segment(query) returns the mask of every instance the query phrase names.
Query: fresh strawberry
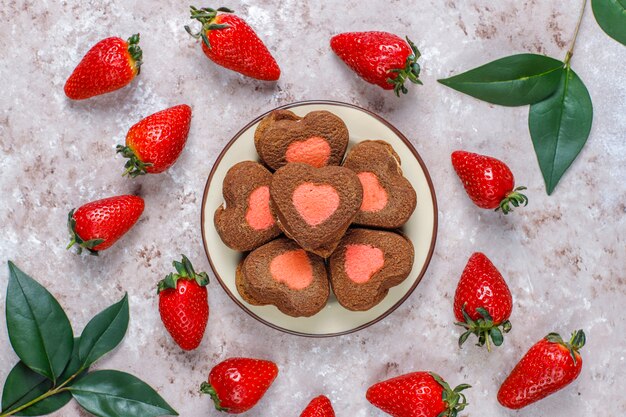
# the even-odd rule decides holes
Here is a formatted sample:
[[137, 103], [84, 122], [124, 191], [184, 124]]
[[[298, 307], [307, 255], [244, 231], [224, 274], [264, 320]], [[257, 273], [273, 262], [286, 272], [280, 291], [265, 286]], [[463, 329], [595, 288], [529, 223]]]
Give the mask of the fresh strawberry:
[[129, 84], [140, 71], [142, 52], [138, 44], [139, 40], [139, 34], [135, 34], [126, 41], [118, 37], [112, 37], [102, 40], [92, 47], [83, 58], [68, 79], [65, 85], [64, 90], [67, 97], [74, 100], [80, 100], [111, 92]]
[[406, 42], [401, 38], [393, 34], [385, 32], [369, 31], [371, 32], [351, 32], [338, 34], [331, 38], [330, 44], [333, 51], [354, 71], [367, 82], [377, 85], [387, 90], [393, 89], [397, 96], [408, 91], [404, 84], [407, 79], [415, 84], [423, 84], [419, 79], [420, 71], [420, 66], [417, 62], [421, 55], [415, 44], [406, 37]]
[[173, 265], [177, 272], [168, 274], [165, 278], [158, 283], [159, 309], [162, 322], [174, 340], [182, 349], [187, 351], [195, 349], [200, 345], [205, 332], [209, 316], [209, 308], [207, 298], [207, 290], [206, 285], [210, 282], [206, 272], [196, 273], [189, 259], [183, 254], [181, 262], [174, 261]]
[[179, 105], [155, 113], [141, 120], [130, 128], [126, 137], [126, 146], [118, 145], [117, 152], [130, 159], [126, 162], [124, 175], [134, 177], [148, 173], [159, 173], [164, 171], [174, 164], [184, 148], [189, 131], [191, 118], [191, 108], [187, 105]]
[[312, 400], [299, 417], [335, 417], [335, 413], [330, 400], [325, 396], [322, 395], [317, 397]]
[[578, 351], [585, 345], [585, 334], [581, 329], [572, 334], [570, 341], [566, 343], [557, 333], [551, 333], [530, 348], [503, 383], [498, 392], [498, 401], [505, 407], [513, 409], [519, 409], [544, 398], [565, 387], [575, 380], [580, 374], [583, 360]]
[[512, 173], [505, 163], [495, 158], [464, 151], [456, 151], [451, 154], [452, 165], [463, 184], [468, 195], [479, 208], [501, 210], [506, 215], [513, 209], [509, 206], [519, 207], [522, 203], [525, 207], [528, 202], [527, 197], [519, 192], [527, 187], [520, 187], [514, 188], [514, 178]]
[[210, 395], [214, 402], [217, 410], [235, 414], [239, 414], [247, 411], [254, 407], [263, 396], [276, 378], [278, 371], [277, 365], [270, 361], [246, 358], [232, 358], [224, 361], [215, 366], [210, 372], [208, 382], [203, 382], [201, 386], [201, 392]]
[[137, 222], [144, 209], [144, 202], [142, 198], [131, 195], [122, 195], [91, 202], [69, 212], [68, 219], [68, 225], [71, 235], [71, 240], [66, 249], [78, 244], [78, 253], [81, 253], [83, 248], [88, 250], [92, 255], [97, 255], [99, 251], [109, 248]]
[[462, 391], [471, 387], [465, 383], [453, 389], [439, 376], [431, 372], [414, 372], [380, 382], [370, 387], [366, 393], [366, 397], [370, 403], [394, 417], [454, 417], [467, 406], [467, 401]]
[[488, 351], [490, 348], [490, 338], [494, 345], [499, 346], [503, 343], [503, 333], [508, 333], [511, 329], [511, 325], [508, 320], [512, 310], [512, 298], [511, 293], [502, 275], [487, 257], [482, 253], [475, 253], [470, 257], [457, 286], [454, 301], [454, 313], [459, 325], [465, 328], [466, 332], [462, 334], [459, 340], [460, 347], [472, 333], [478, 336], [478, 346], [482, 346], [486, 343]]
[[[241, 18], [233, 14], [233, 10], [223, 7], [217, 9], [207, 8], [197, 9], [191, 5], [191, 18], [197, 20], [203, 25], [200, 33], [193, 33], [187, 25], [185, 28], [189, 34], [198, 39], [202, 38], [202, 48], [206, 56], [216, 64], [240, 73], [246, 76], [261, 80], [272, 81], [278, 80], [280, 76], [280, 69], [276, 61], [267, 48], [251, 27]], [[223, 11], [228, 14], [218, 14]]]

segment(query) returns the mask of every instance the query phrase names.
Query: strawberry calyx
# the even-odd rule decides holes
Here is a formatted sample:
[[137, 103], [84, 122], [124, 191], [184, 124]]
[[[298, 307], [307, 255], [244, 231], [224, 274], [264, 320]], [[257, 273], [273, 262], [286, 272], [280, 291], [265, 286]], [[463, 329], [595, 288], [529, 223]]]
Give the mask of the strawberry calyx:
[[404, 84], [407, 79], [412, 83], [421, 85], [423, 84], [419, 77], [421, 68], [417, 60], [420, 58], [421, 54], [415, 44], [406, 36], [406, 40], [412, 51], [412, 53], [406, 59], [404, 68], [393, 69], [388, 72], [397, 74], [396, 78], [388, 78], [387, 81], [394, 86], [394, 91], [397, 96], [400, 97], [400, 93], [405, 94], [409, 91], [404, 85]]
[[98, 256], [98, 251], [93, 249], [95, 247], [101, 244], [106, 240], [98, 238], [87, 240], [81, 238], [76, 231], [76, 221], [74, 217], [75, 209], [71, 209], [68, 215], [68, 228], [70, 232], [70, 236], [71, 240], [66, 248], [68, 250], [75, 245], [77, 245], [77, 253], [81, 254], [83, 249], [86, 249], [91, 255]]
[[211, 47], [207, 34], [208, 31], [213, 30], [221, 30], [230, 27], [230, 25], [224, 24], [218, 24], [214, 22], [219, 12], [232, 13], [235, 11], [225, 7], [221, 7], [216, 9], [210, 8], [201, 8], [199, 9], [193, 6], [190, 6], [190, 18], [197, 20], [203, 25], [200, 31], [196, 33], [192, 32], [189, 26], [184, 27], [187, 32], [193, 37], [197, 39], [202, 39], [204, 44], [209, 48]]
[[173, 265], [177, 272], [168, 274], [165, 278], [158, 283], [158, 287], [157, 294], [167, 289], [176, 289], [178, 281], [182, 279], [185, 280], [193, 280], [200, 286], [206, 286], [209, 282], [209, 278], [206, 272], [196, 273], [189, 259], [183, 254], [181, 262], [175, 261], [174, 260]]
[[129, 159], [124, 166], [125, 170], [122, 176], [129, 175], [132, 179], [140, 175], [145, 175], [147, 172], [146, 168], [154, 165], [151, 163], [147, 163], [142, 161], [138, 156], [129, 146], [117, 145], [116, 150], [124, 157]]
[[528, 203], [528, 198], [523, 194], [518, 191], [526, 190], [527, 188], [523, 186], [520, 186], [508, 193], [495, 210], [496, 211], [501, 210], [505, 215], [514, 210], [509, 206], [512, 205], [517, 208], [521, 205], [526, 206]]
[[446, 406], [446, 409], [436, 416], [439, 417], [457, 417], [458, 413], [462, 411], [468, 404], [467, 400], [462, 391], [471, 387], [471, 385], [466, 384], [462, 384], [452, 389], [448, 383], [443, 380], [440, 376], [432, 372], [429, 372], [432, 378], [443, 388], [442, 399]]
[[207, 382], [203, 382], [201, 385], [200, 390], [201, 393], [210, 395], [210, 396], [213, 401], [215, 405], [215, 408], [219, 411], [224, 411], [228, 412], [230, 410], [229, 409], [221, 406], [221, 401], [216, 391], [211, 384]]
[[137, 33], [128, 38], [127, 42], [128, 46], [127, 49], [130, 55], [134, 62], [134, 65], [138, 75], [140, 73], [140, 69], [142, 64], [142, 50], [139, 45], [140, 35], [141, 34]]
[[579, 350], [585, 345], [586, 341], [586, 337], [584, 331], [581, 329], [573, 332], [569, 342], [565, 342], [558, 333], [551, 333], [546, 336], [545, 339], [553, 343], [557, 343], [563, 346], [568, 349], [575, 364], [577, 363], [577, 359], [576, 355], [579, 354]]
[[460, 337], [458, 343], [460, 348], [471, 334], [475, 334], [478, 338], [477, 346], [482, 346], [487, 345], [487, 350], [491, 352], [491, 342], [496, 346], [502, 345], [503, 341], [503, 333], [507, 333], [511, 330], [512, 326], [509, 320], [499, 323], [495, 323], [491, 315], [486, 309], [481, 307], [475, 310], [482, 317], [474, 321], [468, 314], [465, 309], [466, 305], [465, 303], [462, 308], [462, 313], [465, 321], [454, 323], [457, 325], [467, 329]]

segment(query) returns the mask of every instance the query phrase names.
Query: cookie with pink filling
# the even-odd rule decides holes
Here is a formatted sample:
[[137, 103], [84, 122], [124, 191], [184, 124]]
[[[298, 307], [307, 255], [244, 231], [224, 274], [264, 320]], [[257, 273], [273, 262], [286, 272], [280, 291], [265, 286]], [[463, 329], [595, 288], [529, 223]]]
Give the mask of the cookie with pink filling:
[[280, 238], [270, 242], [251, 252], [238, 267], [236, 274], [236, 284], [238, 291], [244, 300], [253, 305], [275, 305], [281, 312], [294, 317], [308, 317], [317, 313], [326, 305], [330, 292], [330, 288], [326, 269], [323, 258], [304, 250], [291, 240], [286, 238]]
[[360, 182], [356, 174], [347, 168], [336, 166], [316, 168], [304, 163], [290, 163], [277, 170], [273, 175], [270, 187], [270, 206], [280, 228], [304, 249], [326, 258], [332, 253], [357, 213], [362, 202], [363, 194]]
[[416, 208], [416, 192], [410, 183], [403, 175], [400, 165], [400, 158], [388, 142], [367, 140], [355, 145], [349, 152], [344, 162], [343, 166], [356, 172], [362, 185], [364, 193], [363, 201], [358, 213], [354, 220], [354, 224], [389, 229], [397, 229], [406, 223]]
[[256, 129], [254, 137], [256, 150], [264, 163], [275, 170], [291, 162], [306, 163], [317, 168], [331, 165], [340, 165], [348, 145], [349, 135], [346, 125], [339, 117], [328, 111], [312, 111], [302, 118], [287, 110], [275, 110], [262, 120]]
[[269, 208], [269, 187], [272, 175], [265, 167], [256, 162], [244, 161], [233, 166], [227, 173], [223, 182], [223, 193], [225, 204], [217, 208], [214, 215], [214, 223], [217, 231], [223, 242], [229, 247], [238, 251], [250, 251], [279, 236], [281, 232]]
[[403, 282], [408, 276], [412, 269], [414, 257], [414, 249], [410, 240], [400, 234], [390, 231], [355, 228], [348, 231], [329, 260], [329, 271], [332, 288], [339, 303], [347, 309], [355, 311], [364, 311], [370, 309], [382, 301], [388, 293], [389, 289]]

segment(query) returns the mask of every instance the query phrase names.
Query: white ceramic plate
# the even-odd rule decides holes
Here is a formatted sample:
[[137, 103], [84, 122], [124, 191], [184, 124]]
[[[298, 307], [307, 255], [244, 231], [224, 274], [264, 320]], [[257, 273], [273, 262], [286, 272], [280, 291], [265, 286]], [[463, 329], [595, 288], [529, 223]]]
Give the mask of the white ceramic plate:
[[328, 110], [343, 119], [349, 129], [350, 139], [348, 150], [356, 143], [368, 139], [384, 140], [391, 144], [401, 159], [403, 173], [417, 191], [417, 208], [402, 230], [411, 240], [415, 249], [414, 266], [408, 278], [401, 284], [391, 289], [385, 299], [367, 312], [354, 312], [341, 307], [332, 294], [326, 307], [316, 315], [306, 318], [294, 318], [281, 313], [275, 306], [252, 306], [245, 302], [238, 293], [235, 283], [235, 270], [243, 255], [230, 249], [223, 244], [213, 224], [213, 216], [217, 207], [223, 204], [222, 184], [227, 171], [236, 163], [246, 160], [258, 161], [253, 138], [258, 123], [266, 114], [260, 116], [242, 129], [228, 144], [218, 158], [208, 178], [203, 198], [201, 224], [205, 250], [214, 273], [227, 294], [245, 311], [263, 323], [279, 330], [303, 336], [321, 337], [341, 335], [359, 330], [384, 318], [405, 301], [419, 283], [430, 261], [435, 244], [437, 229], [437, 210], [435, 193], [427, 170], [419, 155], [407, 139], [396, 129], [382, 118], [368, 111], [349, 104], [327, 101], [296, 102], [279, 108], [289, 109], [301, 117], [314, 110]]

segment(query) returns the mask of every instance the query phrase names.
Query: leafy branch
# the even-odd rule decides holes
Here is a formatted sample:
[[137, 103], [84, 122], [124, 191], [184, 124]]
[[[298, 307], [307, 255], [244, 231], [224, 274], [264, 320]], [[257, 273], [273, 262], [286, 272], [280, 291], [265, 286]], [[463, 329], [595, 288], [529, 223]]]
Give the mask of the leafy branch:
[[120, 344], [127, 330], [129, 321], [129, 308], [127, 294], [122, 300], [99, 313], [88, 323], [80, 337], [74, 338], [70, 322], [56, 299], [42, 286], [9, 261], [10, 272], [6, 303], [8, 333], [11, 344], [20, 360], [7, 376], [2, 394], [0, 417], [16, 415], [35, 416], [49, 414], [62, 408], [73, 398], [87, 411], [98, 417], [133, 417], [139, 414], [148, 417], [177, 414], [158, 393], [144, 382], [129, 374], [113, 370], [100, 370], [89, 373], [89, 367]]

